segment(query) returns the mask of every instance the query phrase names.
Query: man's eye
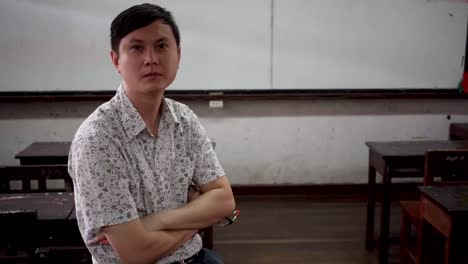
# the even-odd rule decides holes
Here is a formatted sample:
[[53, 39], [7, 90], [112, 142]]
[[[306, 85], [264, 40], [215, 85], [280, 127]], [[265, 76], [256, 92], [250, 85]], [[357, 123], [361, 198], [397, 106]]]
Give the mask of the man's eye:
[[162, 44], [159, 44], [159, 48], [164, 49], [168, 48], [168, 45], [164, 43], [160, 43]]
[[141, 51], [142, 50], [142, 46], [138, 45], [134, 45], [130, 47], [130, 50], [135, 51]]

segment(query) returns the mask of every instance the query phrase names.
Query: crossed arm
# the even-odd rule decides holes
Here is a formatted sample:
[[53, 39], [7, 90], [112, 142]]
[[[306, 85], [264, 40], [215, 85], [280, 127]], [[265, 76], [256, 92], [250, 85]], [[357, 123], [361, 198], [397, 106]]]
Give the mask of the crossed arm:
[[222, 177], [200, 187], [201, 195], [196, 199], [182, 207], [163, 211], [157, 214], [153, 214], [143, 217], [142, 221], [146, 229], [151, 230], [169, 230], [192, 229], [201, 229], [212, 225], [218, 222], [223, 218], [231, 214], [235, 208], [235, 204], [232, 192], [228, 181], [226, 177]]
[[226, 177], [224, 176], [204, 185], [200, 186], [201, 194], [198, 198], [179, 208], [167, 210], [149, 215], [126, 223], [103, 227], [102, 234], [89, 243], [96, 243], [103, 239], [107, 239], [112, 247], [123, 263], [149, 263], [154, 262], [171, 253], [192, 238], [198, 229], [209, 226], [217, 222], [224, 217], [232, 213], [235, 207], [235, 203], [230, 185]]

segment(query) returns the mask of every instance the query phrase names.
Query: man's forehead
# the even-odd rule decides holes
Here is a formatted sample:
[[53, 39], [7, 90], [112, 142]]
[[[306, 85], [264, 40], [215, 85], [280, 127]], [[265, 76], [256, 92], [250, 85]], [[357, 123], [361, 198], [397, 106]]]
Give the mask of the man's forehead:
[[142, 28], [137, 29], [131, 32], [122, 39], [128, 42], [138, 42], [153, 41], [168, 40], [174, 37], [170, 26], [160, 21], [156, 21], [151, 24]]

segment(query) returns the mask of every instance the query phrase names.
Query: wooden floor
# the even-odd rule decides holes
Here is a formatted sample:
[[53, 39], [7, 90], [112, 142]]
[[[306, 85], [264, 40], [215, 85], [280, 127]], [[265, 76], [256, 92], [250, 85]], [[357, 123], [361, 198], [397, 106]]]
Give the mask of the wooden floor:
[[[342, 201], [323, 202], [303, 196], [241, 196], [236, 198], [237, 208], [241, 209], [241, 214], [235, 224], [228, 227], [216, 227], [214, 231], [214, 248], [223, 258], [226, 264], [248, 264], [303, 263], [366, 264], [372, 264], [377, 263], [377, 253], [368, 253], [364, 248], [364, 243], [366, 211], [366, 203], [362, 201]], [[392, 215], [390, 232], [392, 236], [398, 237], [400, 226], [400, 209], [397, 202], [392, 205]], [[390, 249], [390, 263], [399, 263], [399, 244], [394, 244]], [[376, 224], [378, 228], [380, 210], [376, 209]]]

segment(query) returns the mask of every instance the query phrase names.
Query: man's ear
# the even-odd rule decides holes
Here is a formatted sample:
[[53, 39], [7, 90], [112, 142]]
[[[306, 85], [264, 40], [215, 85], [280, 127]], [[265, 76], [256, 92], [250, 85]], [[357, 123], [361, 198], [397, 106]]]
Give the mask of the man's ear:
[[177, 49], [178, 57], [178, 68], [180, 64], [181, 54], [181, 49], [180, 45]]
[[119, 57], [118, 53], [112, 50], [110, 53], [111, 60], [114, 66], [120, 74], [119, 65]]

